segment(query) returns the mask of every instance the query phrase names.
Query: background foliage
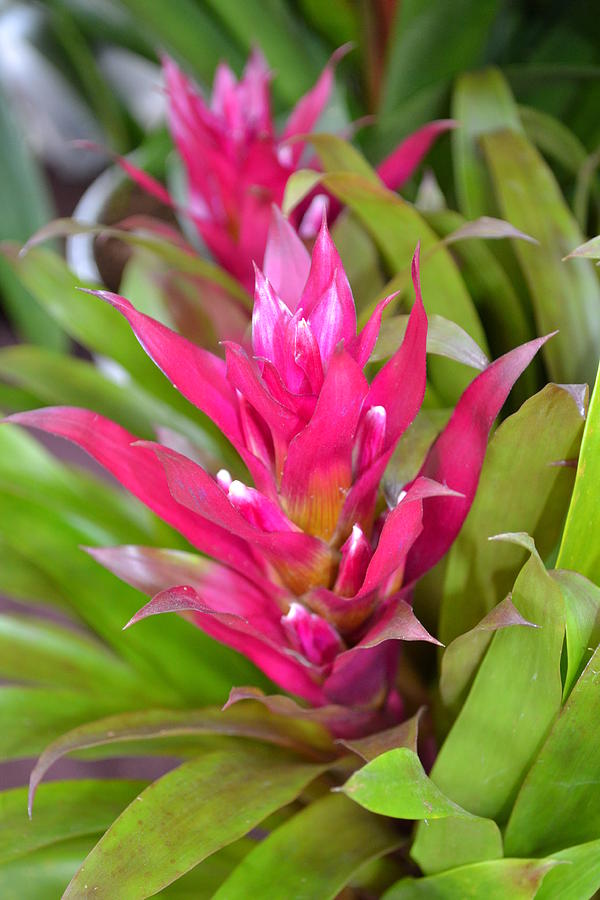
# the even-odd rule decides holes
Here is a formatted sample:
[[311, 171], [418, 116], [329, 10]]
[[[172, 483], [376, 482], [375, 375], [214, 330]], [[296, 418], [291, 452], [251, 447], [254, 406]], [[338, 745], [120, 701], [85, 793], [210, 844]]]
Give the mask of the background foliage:
[[[144, 621], [123, 635], [122, 626], [141, 605], [140, 596], [78, 548], [126, 543], [187, 550], [184, 540], [129, 496], [11, 426], [0, 428], [0, 587], [9, 600], [0, 618], [0, 756], [4, 761], [42, 756], [35, 778], [54, 764], [70, 778], [40, 784], [30, 824], [24, 786], [0, 793], [0, 892], [3, 897], [69, 897], [335, 897], [344, 887], [390, 898], [487, 896], [588, 899], [600, 886], [600, 811], [597, 722], [600, 556], [598, 486], [600, 388], [589, 397], [581, 382], [593, 386], [600, 350], [600, 290], [593, 241], [580, 259], [563, 259], [599, 230], [598, 22], [586, 3], [458, 2], [449, 18], [445, 3], [405, 0], [401, 3], [225, 2], [130, 0], [96, 3], [50, 0], [42, 5], [4, 4], [3, 18], [20, 6], [35, 11], [35, 26], [22, 37], [41, 64], [30, 68], [31, 92], [59, 90], [77, 101], [79, 133], [122, 153], [132, 150], [161, 178], [173, 178], [165, 132], [140, 116], [132, 97], [119, 90], [115, 50], [153, 62], [164, 48], [207, 86], [221, 57], [239, 71], [252, 44], [259, 43], [274, 70], [277, 108], [282, 114], [314, 81], [333, 49], [350, 39], [357, 46], [338, 68], [336, 101], [323, 129], [336, 132], [364, 114], [376, 117], [348, 143], [333, 135], [314, 140], [326, 187], [348, 207], [333, 230], [364, 318], [381, 295], [399, 289], [378, 352], [397, 346], [406, 322], [410, 254], [421, 240], [423, 293], [429, 314], [440, 316], [436, 353], [430, 359], [426, 405], [387, 473], [388, 485], [407, 481], [472, 375], [473, 341], [490, 358], [541, 333], [561, 329], [514, 391], [508, 415], [492, 437], [475, 504], [453, 549], [417, 592], [417, 612], [446, 646], [437, 656], [407, 653], [401, 676], [416, 717], [375, 741], [343, 747], [298, 707], [267, 708], [254, 698], [220, 712], [234, 684], [274, 690], [252, 665], [176, 616]], [[0, 348], [0, 406], [6, 411], [60, 403], [90, 407], [146, 438], [169, 428], [209, 460], [228, 459], [218, 435], [151, 364], [117, 312], [84, 293], [56, 247], [36, 246], [19, 256], [19, 246], [53, 215], [48, 183], [66, 180], [44, 142], [32, 151], [18, 113], [18, 78], [4, 63], [0, 112], [4, 244], [0, 272], [6, 315], [25, 343]], [[165, 271], [212, 286], [220, 274], [166, 242], [128, 233], [130, 251], [119, 287], [138, 307], [175, 326], [170, 293], [158, 286]], [[382, 189], [370, 167], [412, 130], [435, 116], [450, 114], [461, 126], [440, 141], [403, 198]], [[96, 777], [98, 762], [109, 757], [146, 780]], [[59, 768], [66, 755], [79, 761], [80, 781]], [[301, 176], [288, 185], [289, 209], [303, 193]], [[433, 737], [442, 747], [430, 772], [419, 761], [430, 759]], [[91, 179], [101, 160], [76, 176], [80, 185]], [[502, 219], [538, 243], [525, 240], [491, 219]], [[53, 238], [77, 230], [69, 223], [49, 232]], [[517, 623], [505, 601], [507, 594], [526, 624]]]

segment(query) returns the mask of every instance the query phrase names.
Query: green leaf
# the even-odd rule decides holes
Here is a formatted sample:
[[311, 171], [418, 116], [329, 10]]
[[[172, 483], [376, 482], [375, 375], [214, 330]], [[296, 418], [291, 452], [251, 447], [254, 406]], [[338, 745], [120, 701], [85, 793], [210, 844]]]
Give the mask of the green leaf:
[[199, 255], [192, 247], [186, 248], [148, 230], [145, 231], [143, 226], [137, 231], [102, 225], [94, 225], [71, 218], [58, 218], [41, 227], [27, 242], [21, 252], [21, 258], [29, 253], [31, 249], [52, 238], [85, 234], [91, 236], [95, 235], [107, 238], [113, 238], [150, 253], [177, 270], [192, 275], [196, 275], [225, 289], [251, 311], [252, 299], [236, 279], [219, 266]]
[[236, 43], [232, 41], [225, 31], [203, 7], [192, 0], [173, 0], [167, 9], [161, 0], [119, 0], [120, 5], [131, 14], [132, 27], [146, 35], [151, 46], [165, 47], [188, 66], [195, 75], [207, 83], [211, 82], [217, 64], [225, 58], [239, 70], [243, 57]]
[[[493, 356], [498, 356], [534, 337], [533, 329], [523, 308], [509, 274], [490, 247], [478, 239], [454, 243], [450, 250], [458, 264], [463, 278], [485, 328]], [[425, 213], [425, 219], [444, 240], [468, 223], [460, 214], [451, 209]], [[535, 361], [519, 379], [516, 391], [522, 401], [532, 394], [541, 380]]]
[[516, 540], [531, 548], [531, 555], [518, 576], [512, 592], [512, 600], [519, 613], [528, 621], [541, 626], [537, 628], [507, 628], [496, 632], [479, 668], [469, 695], [439, 753], [431, 775], [436, 785], [464, 807], [481, 816], [506, 820], [524, 775], [559, 711], [562, 693], [560, 662], [565, 627], [563, 602], [559, 588], [546, 571], [528, 536], [508, 535], [504, 539]]
[[4, 595], [14, 600], [20, 600], [30, 602], [42, 602], [51, 604], [58, 609], [64, 608], [67, 604], [65, 598], [55, 583], [48, 578], [35, 563], [19, 552], [14, 548], [9, 547], [0, 537], [0, 589]]
[[573, 481], [573, 469], [552, 464], [576, 456], [583, 428], [582, 399], [562, 387], [549, 384], [500, 425], [489, 444], [475, 500], [463, 527], [448, 556], [443, 572], [443, 591], [439, 628], [440, 640], [447, 644], [459, 635], [471, 629], [508, 594], [525, 556], [524, 550], [516, 545], [492, 543], [487, 539], [499, 531], [509, 532], [524, 527], [533, 537], [544, 559], [553, 549], [560, 537], [560, 529], [569, 502]]
[[240, 655], [217, 643], [181, 617], [173, 616], [167, 621], [143, 622], [137, 629], [124, 633], [121, 628], [144, 603], [143, 596], [102, 568], [79, 548], [97, 542], [76, 518], [63, 519], [59, 514], [23, 497], [7, 495], [0, 490], [0, 535], [6, 544], [26, 556], [60, 587], [71, 609], [123, 657], [127, 658], [144, 677], [146, 684], [146, 698], [152, 696], [154, 705], [179, 706], [187, 702], [196, 705], [225, 702], [232, 683], [239, 678], [247, 682], [264, 681], [252, 664]]
[[595, 583], [600, 585], [600, 507], [598, 501], [598, 484], [600, 484], [600, 373], [593, 392], [583, 437], [573, 494], [567, 517], [557, 562], [557, 567], [578, 571]]
[[354, 773], [341, 789], [350, 798], [371, 812], [395, 818], [416, 820], [455, 817], [473, 818], [472, 814], [463, 809], [447, 796], [428, 778], [416, 753], [404, 746], [381, 754]]
[[479, 817], [467, 818], [450, 816], [444, 819], [425, 820], [419, 824], [415, 840], [411, 850], [411, 856], [427, 876], [431, 875], [461, 866], [465, 866], [490, 860], [502, 859], [503, 855], [503, 845], [500, 830], [493, 820]]
[[444, 0], [406, 0], [398, 7], [390, 39], [383, 93], [375, 136], [378, 153], [389, 151], [400, 136], [436, 115], [452, 78], [459, 72], [478, 65], [481, 61], [489, 29], [498, 6], [497, 0], [460, 0], [453, 6], [453, 15], [449, 16]]
[[529, 140], [538, 147], [541, 152], [557, 161], [572, 175], [576, 175], [586, 160], [587, 154], [585, 146], [571, 130], [560, 120], [538, 108], [527, 106], [519, 106], [518, 111], [524, 131]]
[[568, 382], [591, 381], [594, 375], [600, 346], [600, 284], [591, 264], [583, 260], [565, 266], [562, 259], [571, 248], [582, 241], [581, 233], [561, 194], [552, 172], [533, 146], [521, 135], [508, 130], [481, 136], [481, 140], [502, 214], [515, 226], [536, 238], [540, 242], [538, 247], [518, 240], [513, 246], [528, 284], [540, 333], [546, 333], [558, 328], [560, 332], [557, 338], [547, 344], [544, 352], [550, 375], [554, 380]]
[[506, 851], [510, 854], [527, 855], [531, 852], [547, 854], [568, 846], [596, 839], [600, 833], [600, 759], [597, 750], [596, 728], [597, 720], [598, 694], [600, 687], [600, 650], [597, 649], [577, 683], [527, 775], [516, 801], [506, 831]]
[[524, 626], [533, 627], [519, 613], [508, 596], [502, 601], [472, 629], [454, 639], [443, 652], [440, 671], [439, 688], [442, 700], [448, 706], [454, 705], [463, 693], [477, 668], [495, 631], [503, 628], [515, 626]]
[[45, 900], [59, 897], [96, 839], [86, 835], [86, 837], [65, 841], [39, 850], [26, 856], [12, 860], [0, 867], [0, 894], [4, 900]]
[[213, 854], [181, 878], [153, 896], [167, 900], [210, 900], [223, 882], [242, 860], [256, 845], [256, 841], [249, 837], [244, 837]]
[[302, 19], [294, 16], [289, 5], [281, 0], [248, 0], [243, 5], [234, 0], [203, 0], [207, 5], [248, 52], [253, 45], [258, 45], [277, 74], [272, 88], [289, 105], [313, 85], [327, 57], [312, 32], [306, 28]]
[[330, 736], [322, 727], [314, 723], [273, 715], [264, 706], [251, 709], [236, 707], [223, 711], [218, 709], [184, 710], [146, 709], [125, 713], [86, 723], [62, 735], [44, 750], [31, 773], [30, 780], [31, 804], [38, 785], [50, 767], [67, 754], [113, 744], [149, 741], [185, 736], [220, 735], [241, 736], [265, 741], [300, 751], [312, 757], [322, 757], [333, 752]]
[[34, 248], [23, 256], [18, 256], [15, 247], [3, 247], [4, 255], [10, 262], [18, 276], [40, 303], [65, 329], [74, 339], [82, 343], [92, 351], [115, 361], [126, 370], [143, 390], [155, 398], [154, 402], [175, 410], [178, 416], [169, 425], [211, 451], [218, 447], [220, 453], [229, 456], [235, 464], [236, 456], [211, 421], [192, 406], [173, 387], [140, 347], [128, 324], [116, 310], [98, 298], [80, 290], [81, 284], [59, 256], [41, 248]]
[[64, 898], [81, 896], [85, 890], [98, 899], [115, 897], [115, 893], [133, 900], [154, 894], [219, 849], [243, 836], [272, 812], [293, 801], [304, 787], [322, 771], [323, 767], [304, 763], [289, 754], [271, 747], [242, 745], [223, 751], [216, 751], [186, 762], [151, 785], [119, 817], [88, 856], [65, 892]]
[[[350, 207], [379, 246], [387, 266], [392, 274], [405, 273], [408, 281], [409, 265], [417, 243], [421, 240], [422, 252], [421, 277], [424, 302], [428, 314], [436, 313], [455, 322], [486, 352], [487, 342], [480, 321], [449, 250], [439, 244], [437, 237], [416, 209], [396, 195], [362, 176], [354, 174], [328, 174], [323, 182], [342, 202]], [[433, 360], [430, 365], [430, 374], [434, 387], [443, 400], [453, 404], [471, 379], [471, 374], [467, 369], [445, 360]], [[363, 319], [370, 311], [364, 310]], [[429, 253], [435, 247], [437, 251]]]
[[571, 847], [553, 854], [553, 860], [567, 864], [557, 866], [550, 871], [544, 880], [536, 895], [536, 900], [582, 900], [582, 898], [592, 898], [600, 887], [600, 839], [577, 846]]
[[550, 573], [560, 587], [565, 605], [567, 662], [567, 670], [564, 681], [563, 700], [568, 696], [583, 667], [587, 664], [592, 653], [600, 641], [600, 588], [578, 573], [564, 570], [556, 570]]
[[216, 900], [245, 900], [249, 897], [267, 897], [271, 900], [287, 900], [293, 896], [296, 900], [333, 900], [362, 865], [396, 848], [403, 840], [402, 835], [381, 819], [370, 815], [341, 795], [330, 795], [312, 803], [273, 832], [252, 851], [224, 882], [214, 896]]
[[[444, 356], [482, 371], [489, 363], [487, 356], [466, 332], [452, 321], [435, 314], [428, 316], [427, 353]], [[390, 317], [383, 322], [374, 352], [371, 356], [371, 360], [380, 360], [388, 358], [396, 351], [402, 342], [408, 323], [409, 315]]]
[[127, 707], [127, 703], [120, 703], [118, 697], [101, 697], [64, 689], [10, 687], [4, 685], [0, 691], [0, 715], [3, 725], [0, 735], [0, 760], [33, 756], [41, 752], [43, 748], [60, 735], [84, 722], [104, 716]]
[[103, 779], [54, 782], [43, 786], [39, 791], [34, 818], [30, 821], [27, 815], [27, 788], [18, 788], [0, 793], [0, 867], [11, 859], [26, 856], [36, 850], [56, 844], [64, 840], [103, 832], [129, 803], [136, 797], [145, 786], [145, 782]]
[[[0, 186], [0, 202], [3, 213], [0, 229], [0, 240], [10, 239], [24, 241], [52, 215], [49, 194], [42, 175], [16, 122], [2, 90], [0, 90], [0, 165], [3, 175]], [[25, 287], [15, 278], [8, 265], [0, 258], [0, 281], [3, 301], [20, 334], [29, 340], [59, 349], [66, 347], [65, 335], [47, 313], [41, 310]]]
[[38, 397], [41, 405], [73, 405], [92, 409], [105, 416], [114, 420], [140, 437], [151, 439], [155, 437], [155, 425], [165, 426], [180, 432], [214, 453], [216, 449], [215, 443], [209, 440], [204, 432], [191, 422], [189, 416], [184, 416], [134, 382], [118, 383], [105, 375], [92, 363], [63, 355], [47, 349], [22, 344], [0, 349], [0, 377], [27, 389]]
[[492, 214], [495, 208], [491, 184], [479, 143], [482, 135], [499, 128], [511, 128], [515, 131], [521, 130], [518, 108], [500, 71], [491, 67], [480, 72], [463, 72], [457, 80], [453, 94], [452, 115], [462, 124], [451, 135], [456, 189], [460, 210], [469, 221], [479, 216]]
[[403, 879], [385, 893], [383, 900], [448, 900], [471, 897], [484, 897], [488, 900], [530, 900], [538, 896], [537, 891], [543, 883], [546, 875], [555, 868], [554, 861], [515, 859], [495, 860], [457, 868], [424, 879]]
[[35, 682], [44, 685], [75, 689], [98, 695], [108, 691], [133, 698], [144, 690], [144, 683], [128, 665], [97, 642], [74, 631], [46, 621], [1, 614], [0, 619], [0, 673], [3, 677], [24, 682]]

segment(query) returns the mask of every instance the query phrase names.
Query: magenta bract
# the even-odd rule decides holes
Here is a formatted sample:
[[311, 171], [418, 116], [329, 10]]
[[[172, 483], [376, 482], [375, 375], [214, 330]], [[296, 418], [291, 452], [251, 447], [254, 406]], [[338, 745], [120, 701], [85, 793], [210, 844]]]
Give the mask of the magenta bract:
[[73, 439], [108, 468], [124, 485], [211, 559], [191, 577], [175, 557], [129, 547], [95, 551], [96, 558], [117, 574], [154, 597], [133, 620], [161, 612], [191, 610], [198, 625], [213, 637], [246, 655], [281, 687], [316, 705], [335, 704], [376, 711], [380, 722], [402, 715], [394, 685], [399, 640], [434, 640], [416, 619], [410, 605], [410, 586], [446, 552], [459, 530], [474, 497], [490, 428], [513, 383], [545, 340], [541, 338], [512, 351], [488, 367], [468, 387], [414, 482], [405, 486], [394, 509], [383, 506], [378, 486], [393, 450], [419, 410], [425, 392], [427, 320], [421, 296], [418, 249], [412, 266], [415, 300], [402, 344], [369, 384], [363, 370], [377, 337], [384, 301], [358, 335], [352, 293], [339, 256], [323, 222], [311, 258], [289, 223], [274, 209], [264, 273], [257, 269], [251, 355], [239, 344], [227, 343], [225, 361], [198, 347], [134, 308], [126, 299], [106, 292], [97, 292], [125, 316], [146, 351], [183, 395], [216, 422], [246, 464], [255, 486], [236, 481], [225, 469], [213, 476], [191, 459], [162, 444], [138, 440], [119, 426], [85, 409], [51, 408], [14, 415], [11, 420]]
[[[281, 206], [288, 177], [300, 167], [319, 168], [314, 156], [305, 159], [306, 142], [301, 139], [313, 131], [331, 96], [336, 61], [347, 51], [345, 46], [335, 53], [313, 88], [298, 101], [281, 133], [276, 132], [271, 109], [270, 89], [271, 73], [260, 51], [252, 52], [240, 81], [224, 62], [217, 69], [209, 103], [172, 60], [165, 58], [163, 67], [166, 84], [169, 127], [185, 171], [187, 186], [187, 213], [193, 221], [203, 241], [217, 262], [251, 291], [253, 286], [253, 260], [262, 266], [273, 204]], [[430, 123], [405, 139], [378, 169], [385, 186], [398, 189], [412, 174], [438, 135], [455, 126], [453, 120], [441, 120]], [[314, 238], [318, 232], [323, 210], [328, 208], [330, 225], [341, 208], [336, 200], [317, 194], [308, 198], [293, 215], [302, 237]], [[168, 204], [173, 203], [167, 191], [152, 178], [122, 158], [119, 163], [146, 190]]]

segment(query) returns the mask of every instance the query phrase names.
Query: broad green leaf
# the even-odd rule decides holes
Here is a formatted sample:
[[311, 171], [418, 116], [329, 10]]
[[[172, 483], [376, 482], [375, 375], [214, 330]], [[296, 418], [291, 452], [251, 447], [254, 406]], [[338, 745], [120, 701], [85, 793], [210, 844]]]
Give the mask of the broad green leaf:
[[40, 568], [12, 547], [7, 546], [0, 537], [0, 589], [4, 595], [12, 599], [40, 603], [49, 603], [58, 609], [64, 608], [67, 604], [65, 598], [55, 583], [42, 572]]
[[380, 155], [391, 150], [400, 137], [436, 115], [452, 78], [460, 71], [480, 64], [488, 32], [498, 6], [497, 0], [459, 0], [453, 8], [453, 15], [449, 17], [447, 7], [443, 0], [405, 0], [397, 8], [386, 64], [382, 101], [379, 110], [378, 123], [373, 140]]
[[571, 130], [560, 120], [544, 111], [530, 106], [519, 106], [518, 111], [521, 122], [526, 135], [531, 142], [536, 145], [541, 152], [559, 162], [570, 174], [575, 175], [586, 161], [587, 153], [585, 146]]
[[531, 627], [531, 623], [524, 620], [512, 603], [509, 595], [472, 629], [454, 639], [443, 652], [440, 671], [439, 688], [442, 700], [448, 706], [454, 705], [465, 690], [486, 650], [494, 632], [502, 628], [518, 626]]
[[480, 72], [463, 72], [456, 81], [452, 104], [452, 116], [461, 123], [451, 136], [456, 190], [461, 211], [469, 221], [479, 216], [493, 214], [495, 207], [490, 180], [479, 146], [481, 136], [498, 128], [511, 128], [516, 131], [521, 130], [518, 108], [500, 71], [491, 67]]
[[62, 735], [43, 751], [32, 772], [30, 779], [31, 803], [38, 785], [50, 767], [67, 754], [98, 747], [123, 743], [150, 741], [185, 736], [195, 736], [219, 734], [252, 738], [302, 751], [309, 756], [322, 756], [333, 751], [330, 737], [322, 727], [314, 723], [273, 715], [264, 706], [251, 709], [237, 706], [224, 711], [218, 709], [184, 710], [146, 709], [125, 713], [86, 723]]
[[19, 257], [14, 247], [4, 247], [4, 254], [14, 268], [18, 276], [39, 302], [65, 329], [72, 337], [85, 345], [92, 351], [117, 362], [146, 391], [155, 397], [156, 402], [160, 401], [177, 411], [178, 430], [184, 430], [184, 435], [204, 446], [209, 439], [208, 449], [218, 447], [221, 453], [232, 455], [224, 440], [211, 421], [187, 402], [170, 384], [142, 349], [126, 321], [117, 311], [98, 298], [79, 289], [81, 285], [59, 256], [41, 248], [34, 248], [25, 255]]
[[105, 692], [132, 698], [144, 692], [144, 682], [128, 665], [97, 642], [75, 631], [44, 620], [0, 614], [0, 675], [4, 678], [43, 685], [74, 689], [96, 695], [100, 695]]
[[[0, 163], [2, 174], [0, 186], [0, 202], [3, 213], [0, 229], [0, 240], [25, 240], [52, 215], [48, 189], [41, 171], [36, 164], [24, 136], [20, 130], [2, 90], [0, 90]], [[15, 277], [8, 264], [0, 258], [0, 283], [3, 302], [8, 314], [22, 336], [31, 341], [60, 349], [66, 346], [65, 335], [47, 313], [38, 306], [29, 292]]]
[[282, 205], [282, 210], [285, 216], [289, 216], [299, 203], [306, 198], [323, 179], [323, 174], [312, 169], [299, 169], [290, 175], [286, 183]]
[[478, 817], [468, 818], [450, 816], [444, 819], [425, 820], [420, 823], [411, 850], [411, 856], [427, 876], [431, 875], [461, 866], [465, 866], [490, 860], [502, 859], [503, 855], [503, 844], [500, 830], [492, 819]]
[[[463, 278], [485, 328], [493, 357], [498, 356], [534, 337], [534, 331], [522, 306], [510, 276], [490, 247], [479, 239], [455, 242], [451, 247], [451, 253], [458, 263]], [[468, 223], [460, 214], [451, 209], [425, 213], [425, 218], [441, 238], [447, 238]], [[538, 363], [534, 360], [520, 379], [514, 392], [522, 400], [531, 395], [541, 380]]]
[[600, 888], [600, 839], [553, 853], [552, 858], [560, 864], [551, 870], [545, 878], [536, 896], [536, 900], [578, 900], [595, 897], [597, 892]]
[[5, 900], [48, 900], [60, 897], [69, 881], [99, 836], [94, 837], [87, 836], [61, 842], [41, 849], [26, 856], [14, 859], [0, 866], [0, 896]]
[[369, 861], [396, 848], [403, 840], [402, 835], [382, 819], [371, 815], [341, 795], [333, 794], [312, 803], [273, 832], [252, 851], [224, 882], [214, 896], [216, 900], [245, 900], [250, 897], [267, 897], [271, 900], [287, 900], [293, 896], [296, 900], [333, 900], [360, 867]]
[[538, 239], [539, 247], [520, 241], [515, 242], [514, 249], [528, 284], [540, 334], [559, 329], [561, 334], [546, 345], [544, 352], [550, 375], [555, 380], [568, 382], [591, 381], [595, 373], [600, 345], [600, 284], [592, 265], [584, 260], [565, 264], [562, 257], [583, 238], [564, 200], [552, 172], [533, 146], [520, 134], [507, 130], [481, 136], [482, 144], [502, 215], [518, 228]]
[[330, 173], [353, 173], [381, 186], [380, 180], [376, 172], [361, 153], [349, 142], [336, 135], [324, 133], [320, 134], [311, 134], [309, 138], [310, 143], [315, 149], [325, 172]]
[[171, 884], [163, 890], [154, 895], [162, 900], [211, 900], [222, 883], [251, 850], [256, 846], [256, 841], [251, 837], [244, 837], [213, 854], [181, 878]]
[[141, 540], [155, 540], [180, 543], [171, 529], [159, 520], [134, 497], [83, 470], [63, 464], [26, 430], [12, 425], [3, 424], [0, 430], [0, 489], [6, 493], [38, 502], [83, 530], [87, 529], [91, 540], [97, 539], [116, 543], [132, 539], [135, 534]]
[[248, 52], [254, 44], [259, 46], [276, 72], [278, 73], [272, 88], [289, 104], [297, 100], [299, 96], [312, 86], [327, 58], [314, 35], [304, 24], [301, 18], [295, 17], [289, 5], [281, 0], [249, 0], [242, 5], [235, 0], [204, 0], [204, 4], [209, 7]]
[[537, 892], [548, 873], [554, 870], [555, 862], [532, 859], [504, 859], [495, 861], [489, 861], [457, 868], [422, 879], [404, 879], [385, 892], [383, 900], [451, 900], [470, 897], [477, 898], [484, 897], [489, 900], [528, 900], [540, 896]]
[[600, 586], [600, 505], [598, 501], [598, 486], [600, 482], [600, 376], [599, 374], [593, 393], [587, 420], [583, 436], [573, 494], [567, 517], [557, 562], [557, 567], [577, 571]]
[[485, 459], [475, 500], [463, 527], [448, 556], [443, 573], [443, 593], [439, 625], [440, 639], [446, 644], [472, 628], [508, 594], [525, 556], [524, 549], [515, 545], [488, 542], [488, 538], [499, 531], [510, 532], [523, 527], [533, 536], [540, 553], [545, 558], [559, 541], [562, 522], [568, 506], [573, 483], [573, 469], [552, 464], [576, 456], [583, 427], [582, 398], [557, 385], [548, 385], [523, 405], [520, 410], [502, 423], [491, 440]]
[[120, 702], [118, 697], [101, 697], [64, 689], [34, 688], [3, 686], [0, 692], [0, 720], [4, 723], [0, 733], [0, 760], [33, 756], [39, 753], [61, 734], [83, 723], [126, 708], [129, 704]]
[[150, 44], [159, 47], [165, 47], [206, 83], [210, 84], [217, 65], [224, 57], [239, 70], [243, 57], [237, 45], [207, 11], [192, 0], [173, 0], [167, 9], [161, 0], [119, 0], [119, 4], [131, 14], [132, 25], [146, 36]]
[[0, 491], [0, 534], [6, 545], [16, 548], [22, 555], [31, 557], [34, 563], [62, 589], [71, 609], [115, 650], [132, 663], [146, 681], [146, 696], [154, 697], [154, 705], [178, 706], [186, 704], [224, 703], [233, 682], [265, 682], [253, 665], [240, 655], [220, 645], [181, 617], [173, 616], [168, 621], [146, 620], [134, 630], [123, 633], [122, 627], [144, 603], [144, 597], [95, 563], [79, 546], [97, 543], [76, 521], [66, 521], [58, 514], [30, 500], [5, 494]]
[[504, 539], [517, 541], [530, 550], [531, 554], [516, 580], [511, 598], [519, 613], [528, 621], [541, 627], [507, 628], [496, 632], [479, 668], [469, 695], [439, 753], [431, 777], [437, 786], [473, 813], [491, 818], [506, 819], [525, 773], [559, 712], [562, 693], [560, 662], [565, 627], [563, 602], [559, 588], [546, 571], [530, 538], [520, 535], [505, 535]]
[[224, 288], [251, 310], [253, 301], [242, 286], [226, 271], [197, 253], [192, 248], [188, 249], [142, 227], [138, 230], [129, 230], [103, 225], [93, 225], [70, 218], [59, 218], [50, 222], [40, 229], [29, 239], [21, 252], [21, 257], [39, 244], [56, 237], [67, 237], [80, 234], [101, 236], [105, 238], [114, 238], [139, 249], [147, 251], [179, 271], [202, 277]]
[[600, 650], [597, 649], [574, 688], [561, 713], [547, 737], [519, 792], [506, 831], [506, 851], [510, 854], [548, 854], [565, 847], [596, 839], [600, 831], [600, 763], [596, 735], [598, 696], [600, 685]]
[[395, 818], [416, 820], [455, 817], [473, 818], [472, 814], [462, 808], [442, 792], [426, 774], [416, 753], [406, 747], [400, 747], [381, 754], [354, 773], [341, 789], [351, 799], [371, 812]]
[[34, 851], [69, 839], [103, 832], [145, 786], [145, 782], [103, 779], [54, 782], [43, 786], [39, 791], [34, 818], [29, 820], [27, 814], [27, 788], [18, 788], [0, 793], [0, 867], [10, 859], [26, 856]]
[[417, 476], [429, 449], [449, 420], [452, 410], [422, 408], [411, 426], [401, 438], [384, 473], [383, 484], [384, 494], [388, 503], [393, 506], [397, 504], [400, 491]]
[[[418, 241], [422, 247], [421, 277], [424, 303], [428, 313], [436, 313], [455, 322], [486, 352], [487, 342], [479, 319], [449, 250], [444, 247], [437, 247], [436, 252], [429, 254], [429, 250], [439, 244], [437, 237], [416, 209], [396, 195], [362, 176], [354, 174], [329, 174], [323, 182], [342, 202], [350, 207], [379, 246], [386, 264], [392, 274], [409, 272], [411, 259]], [[430, 376], [436, 390], [443, 399], [453, 403], [472, 378], [468, 368], [457, 367], [456, 363], [435, 359], [430, 364]]]
[[292, 801], [323, 770], [322, 766], [310, 765], [289, 754], [274, 748], [248, 744], [204, 755], [183, 764], [148, 787], [119, 817], [88, 856], [65, 892], [64, 898], [80, 897], [85, 890], [98, 899], [113, 900], [116, 892], [129, 900], [146, 898], [172, 882], [216, 851], [244, 835], [271, 813]]
[[578, 573], [564, 570], [555, 570], [550, 573], [560, 587], [565, 605], [567, 669], [564, 681], [563, 699], [568, 696], [581, 671], [600, 641], [600, 588]]
[[[489, 363], [487, 356], [466, 332], [452, 321], [435, 314], [428, 316], [427, 351], [431, 354], [443, 356], [482, 371]], [[402, 342], [408, 323], [409, 315], [391, 317], [383, 321], [375, 349], [371, 357], [372, 361], [386, 359], [396, 351]]]
[[200, 446], [216, 453], [216, 445], [188, 418], [134, 382], [118, 383], [101, 372], [99, 368], [89, 362], [60, 354], [50, 350], [22, 344], [0, 349], [0, 377], [27, 389], [40, 398], [40, 405], [72, 405], [91, 409], [113, 420], [142, 438], [153, 438], [155, 425], [166, 426], [200, 442]]

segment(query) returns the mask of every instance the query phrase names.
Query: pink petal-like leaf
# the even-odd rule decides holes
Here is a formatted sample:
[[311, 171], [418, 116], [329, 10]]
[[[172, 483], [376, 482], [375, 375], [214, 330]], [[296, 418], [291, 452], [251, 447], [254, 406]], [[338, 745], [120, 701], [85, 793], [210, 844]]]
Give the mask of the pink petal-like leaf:
[[409, 582], [419, 577], [439, 560], [449, 548], [458, 533], [474, 499], [491, 427], [515, 382], [551, 335], [536, 339], [516, 348], [495, 361], [472, 382], [462, 395], [450, 420], [431, 448], [419, 473], [438, 481], [463, 494], [463, 499], [435, 497], [424, 503], [423, 533], [413, 548], [407, 560], [406, 577]]
[[386, 581], [396, 574], [401, 582], [407, 555], [423, 529], [423, 500], [429, 497], [443, 496], [452, 498], [448, 502], [458, 502], [459, 495], [445, 486], [421, 477], [416, 480], [406, 495], [387, 516], [376, 548], [367, 570], [360, 594], [367, 594], [379, 587], [380, 591], [386, 592]]
[[281, 212], [278, 206], [273, 205], [263, 264], [264, 273], [276, 292], [284, 301], [290, 310], [294, 312], [307, 280], [310, 267], [310, 255], [293, 227]]
[[161, 613], [189, 611], [195, 613], [196, 624], [209, 635], [247, 657], [280, 687], [317, 705], [324, 703], [322, 691], [318, 683], [318, 672], [312, 668], [309, 663], [305, 664], [292, 654], [286, 652], [283, 643], [279, 647], [243, 618], [229, 613], [222, 613], [210, 609], [200, 596], [189, 586], [174, 586], [158, 594], [132, 618], [128, 625], [132, 625], [144, 618]]
[[173, 451], [151, 442], [143, 442], [144, 446], [153, 449], [164, 467], [170, 491], [174, 499], [185, 507], [212, 521], [258, 548], [271, 560], [287, 583], [309, 586], [323, 578], [327, 578], [331, 564], [331, 555], [328, 547], [316, 538], [298, 531], [264, 532], [253, 526], [234, 507], [218, 483], [198, 465]]
[[280, 624], [281, 608], [279, 601], [284, 604], [284, 592], [273, 584], [271, 591], [266, 583], [259, 588], [234, 571], [198, 555], [167, 549], [128, 545], [118, 547], [96, 548], [85, 548], [94, 559], [122, 580], [151, 597], [164, 591], [176, 584], [186, 584], [202, 595], [203, 600], [210, 609], [239, 616], [250, 621], [272, 640], [282, 640], [283, 634]]
[[[298, 135], [308, 134], [312, 130], [322, 113], [329, 100], [333, 84], [335, 64], [349, 51], [351, 45], [347, 44], [339, 48], [332, 56], [313, 88], [298, 101], [289, 118], [282, 136], [283, 141]], [[298, 141], [290, 145], [291, 151], [291, 163], [295, 168], [302, 153], [304, 144]]]
[[137, 311], [129, 301], [119, 295], [105, 291], [92, 292], [117, 309], [126, 318], [144, 349], [166, 376], [183, 395], [206, 414], [228, 438], [236, 448], [243, 444], [235, 393], [227, 381], [225, 371], [225, 363], [219, 358], [192, 343], [154, 319]]
[[24, 426], [37, 428], [48, 433], [68, 439], [82, 448], [109, 471], [132, 493], [203, 552], [252, 577], [262, 579], [261, 573], [248, 546], [241, 540], [213, 523], [190, 512], [175, 502], [168, 487], [164, 471], [153, 452], [143, 447], [133, 445], [137, 438], [117, 424], [91, 411], [70, 407], [48, 407], [43, 409], [15, 414], [5, 420]]
[[397, 190], [409, 179], [439, 135], [457, 127], [458, 122], [448, 119], [430, 122], [403, 140], [400, 144], [377, 168], [378, 175], [386, 186], [393, 190]]

